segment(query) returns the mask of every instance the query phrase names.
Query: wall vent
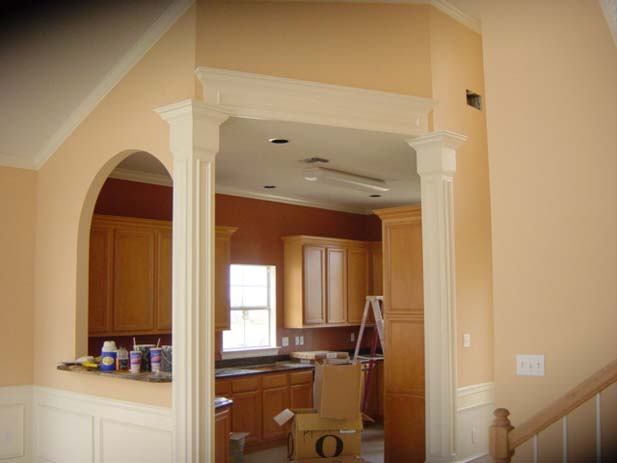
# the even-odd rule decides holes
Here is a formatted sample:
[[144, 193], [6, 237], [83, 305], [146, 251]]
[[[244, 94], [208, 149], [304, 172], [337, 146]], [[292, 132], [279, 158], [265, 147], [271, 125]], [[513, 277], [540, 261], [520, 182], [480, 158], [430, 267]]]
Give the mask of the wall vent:
[[467, 105], [468, 105], [475, 108], [479, 110], [482, 110], [482, 96], [476, 93], [469, 90], [466, 90], [466, 97]]

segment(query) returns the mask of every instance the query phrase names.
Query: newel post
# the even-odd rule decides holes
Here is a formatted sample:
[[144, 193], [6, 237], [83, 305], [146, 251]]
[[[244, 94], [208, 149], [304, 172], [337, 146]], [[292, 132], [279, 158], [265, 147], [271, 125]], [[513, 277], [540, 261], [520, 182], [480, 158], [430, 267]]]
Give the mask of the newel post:
[[495, 463], [510, 463], [510, 462], [515, 450], [509, 448], [509, 432], [514, 429], [509, 420], [508, 417], [510, 413], [507, 409], [499, 408], [494, 411], [495, 420], [489, 431], [489, 452], [492, 458]]

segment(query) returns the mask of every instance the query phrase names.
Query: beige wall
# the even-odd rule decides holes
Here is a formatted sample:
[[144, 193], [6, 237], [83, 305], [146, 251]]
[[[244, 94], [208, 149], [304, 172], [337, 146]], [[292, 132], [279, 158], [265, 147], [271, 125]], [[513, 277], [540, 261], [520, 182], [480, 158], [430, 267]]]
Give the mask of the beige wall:
[[33, 377], [33, 339], [34, 273], [34, 248], [36, 172], [22, 169], [0, 167], [0, 215], [2, 222], [0, 229], [0, 325], [2, 332], [0, 339], [0, 386], [31, 384]]
[[429, 7], [424, 5], [366, 4], [298, 2], [255, 2], [199, 0], [198, 5], [199, 28], [198, 35], [197, 62], [201, 65], [283, 77], [429, 97], [431, 93], [429, 58], [428, 13]]
[[85, 317], [87, 306], [87, 266], [84, 258], [87, 254], [87, 240], [78, 240], [78, 229], [86, 230], [80, 237], [88, 236], [90, 217], [98, 191], [106, 176], [100, 172], [109, 173], [120, 159], [132, 150], [142, 150], [152, 153], [171, 169], [171, 155], [168, 148], [168, 125], [153, 112], [154, 108], [194, 96], [195, 86], [194, 71], [195, 63], [195, 7], [184, 15], [111, 92], [38, 172], [36, 252], [35, 353], [35, 384], [133, 401], [163, 405], [170, 405], [170, 386], [132, 382], [60, 372], [54, 369], [58, 361], [73, 358], [85, 344]]
[[[493, 243], [496, 405], [509, 408], [515, 424], [617, 357], [617, 52], [598, 2], [576, 0], [528, 1], [484, 3], [483, 30], [487, 100]], [[517, 353], [545, 354], [546, 376], [538, 378], [515, 376], [515, 357]]]
[[[432, 85], [432, 97], [439, 102], [433, 113], [433, 130], [450, 130], [466, 135], [468, 139], [457, 152], [457, 168], [454, 185], [456, 265], [458, 383], [459, 387], [493, 381], [492, 294], [491, 234], [485, 111], [480, 111], [466, 104], [466, 88], [483, 95], [484, 89], [482, 54], [482, 36], [436, 9], [430, 8], [430, 42]], [[462, 337], [465, 332], [471, 334], [471, 347], [463, 348]]]

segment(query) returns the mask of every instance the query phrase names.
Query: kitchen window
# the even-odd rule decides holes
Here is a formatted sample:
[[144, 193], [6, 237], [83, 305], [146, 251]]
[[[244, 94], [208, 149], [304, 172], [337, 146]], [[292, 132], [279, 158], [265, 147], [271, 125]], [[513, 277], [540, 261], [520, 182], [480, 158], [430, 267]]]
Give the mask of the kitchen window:
[[276, 270], [274, 266], [258, 265], [235, 265], [230, 265], [230, 323], [231, 329], [223, 332], [223, 351], [229, 351], [256, 350], [276, 347]]

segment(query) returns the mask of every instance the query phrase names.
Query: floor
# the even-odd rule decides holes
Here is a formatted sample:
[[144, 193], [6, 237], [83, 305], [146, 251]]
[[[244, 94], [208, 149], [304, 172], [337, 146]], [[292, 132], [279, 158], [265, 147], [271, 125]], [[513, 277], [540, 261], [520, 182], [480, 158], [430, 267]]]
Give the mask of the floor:
[[[369, 463], [383, 463], [384, 440], [383, 439], [383, 425], [371, 425], [366, 426], [362, 434], [362, 451], [361, 456]], [[287, 462], [287, 448], [284, 446], [273, 448], [248, 454], [244, 456], [244, 463], [283, 463]]]

